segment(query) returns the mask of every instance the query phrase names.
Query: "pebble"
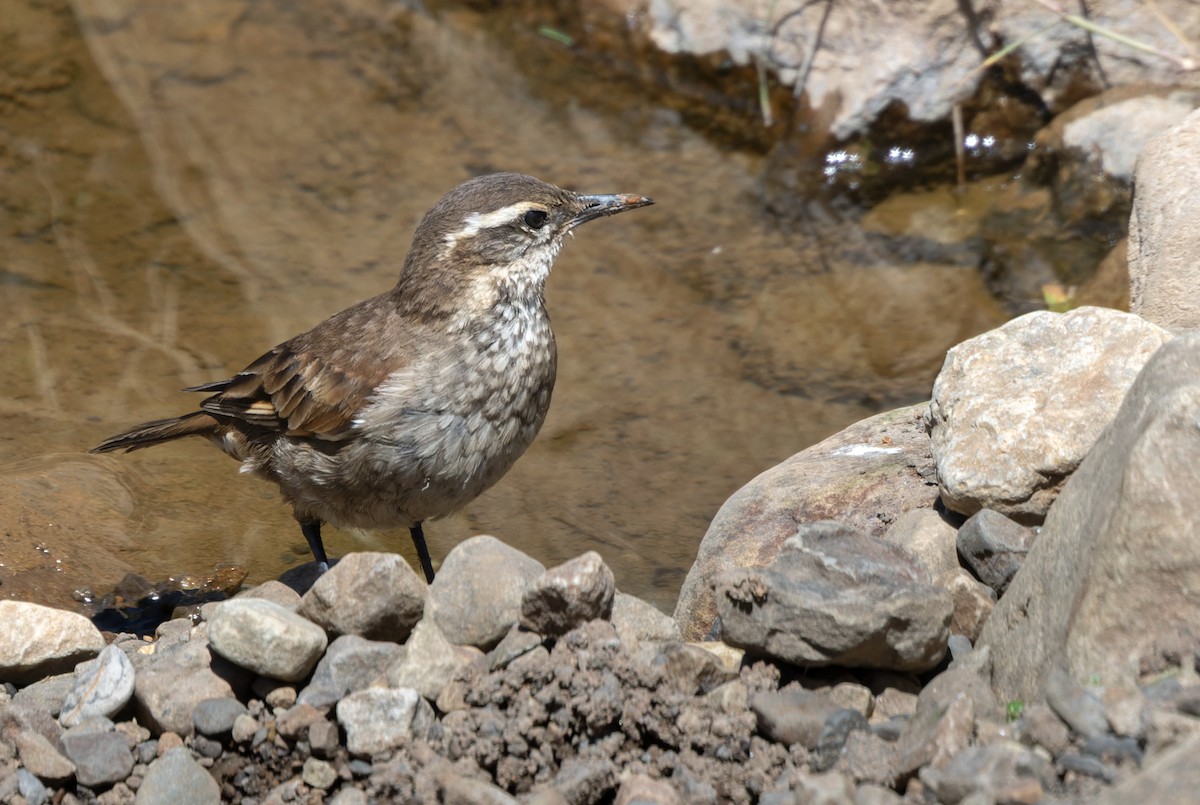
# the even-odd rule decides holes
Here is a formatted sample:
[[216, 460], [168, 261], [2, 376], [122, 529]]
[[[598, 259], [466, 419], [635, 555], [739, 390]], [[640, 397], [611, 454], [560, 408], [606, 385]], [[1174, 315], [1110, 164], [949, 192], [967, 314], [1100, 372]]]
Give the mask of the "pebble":
[[325, 761], [314, 757], [310, 757], [305, 760], [302, 770], [302, 778], [305, 784], [318, 789], [327, 790], [337, 781], [337, 773], [333, 766]]
[[79, 614], [36, 604], [6, 599], [0, 601], [0, 623], [5, 625], [0, 631], [0, 680], [21, 684], [35, 681], [49, 675], [69, 671], [78, 663], [98, 655], [105, 645], [102, 635], [89, 619]]
[[387, 667], [386, 676], [389, 686], [413, 688], [429, 701], [436, 701], [438, 696], [458, 671], [467, 661], [466, 657], [451, 644], [432, 620], [424, 619], [415, 627], [402, 653]]
[[198, 703], [193, 713], [194, 729], [203, 736], [224, 736], [229, 735], [237, 718], [242, 715], [248, 715], [248, 709], [239, 700], [232, 698], [223, 697], [204, 700]]
[[135, 676], [133, 664], [122, 650], [115, 645], [108, 645], [100, 653], [96, 659], [87, 663], [78, 670], [74, 683], [64, 702], [59, 720], [66, 727], [74, 726], [86, 717], [93, 715], [112, 717], [126, 705], [133, 695]]
[[326, 649], [327, 637], [322, 628], [285, 607], [263, 599], [237, 598], [222, 603], [214, 610], [207, 634], [214, 651], [239, 666], [263, 675], [287, 682], [302, 680], [309, 674]]
[[318, 579], [303, 597], [298, 612], [329, 632], [339, 635], [357, 635], [371, 639], [403, 643], [423, 614], [428, 588], [404, 558], [395, 553], [357, 552], [346, 555]]
[[67, 758], [76, 766], [76, 779], [82, 785], [90, 787], [110, 785], [126, 778], [133, 769], [133, 757], [125, 736], [114, 732], [89, 732], [81, 734], [68, 733], [63, 736], [62, 742]]
[[522, 627], [539, 634], [550, 636], [559, 636], [590, 620], [611, 617], [615, 592], [615, 579], [612, 572], [595, 551], [588, 551], [582, 555], [544, 572], [533, 581], [522, 597], [520, 623]]
[[45, 805], [49, 800], [49, 793], [42, 781], [27, 769], [22, 768], [17, 770], [17, 789], [28, 805]]
[[1045, 684], [1045, 693], [1047, 704], [1077, 733], [1087, 738], [1108, 733], [1108, 725], [1102, 701], [1090, 693], [1064, 671], [1056, 670], [1049, 674]]
[[[353, 634], [345, 634], [334, 639], [317, 665], [309, 683], [296, 698], [298, 702], [316, 707], [329, 707], [348, 693], [366, 688], [397, 660], [405, 655], [407, 648], [392, 642], [372, 640]], [[415, 634], [409, 638], [410, 644], [415, 638]]]
[[185, 748], [175, 747], [151, 763], [137, 793], [136, 805], [219, 805], [221, 801], [220, 788], [211, 774], [193, 760], [190, 753]]
[[346, 745], [351, 754], [361, 756], [370, 756], [401, 746], [411, 737], [413, 724], [421, 697], [415, 690], [408, 688], [390, 689], [373, 688], [349, 694], [336, 705], [337, 720], [346, 732], [347, 738]]
[[75, 774], [75, 765], [60, 753], [45, 736], [33, 730], [21, 730], [15, 737], [16, 748], [22, 765], [39, 778], [54, 783], [63, 783]]

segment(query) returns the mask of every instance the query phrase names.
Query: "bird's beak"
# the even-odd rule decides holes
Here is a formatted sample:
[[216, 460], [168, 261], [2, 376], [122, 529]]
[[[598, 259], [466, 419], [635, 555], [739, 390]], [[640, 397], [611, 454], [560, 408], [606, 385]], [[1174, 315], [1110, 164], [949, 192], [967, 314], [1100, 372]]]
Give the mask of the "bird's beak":
[[578, 225], [597, 218], [616, 214], [623, 211], [650, 205], [654, 203], [650, 198], [634, 194], [611, 194], [609, 195], [581, 195], [577, 197], [582, 209], [569, 221], [569, 228], [573, 228]]

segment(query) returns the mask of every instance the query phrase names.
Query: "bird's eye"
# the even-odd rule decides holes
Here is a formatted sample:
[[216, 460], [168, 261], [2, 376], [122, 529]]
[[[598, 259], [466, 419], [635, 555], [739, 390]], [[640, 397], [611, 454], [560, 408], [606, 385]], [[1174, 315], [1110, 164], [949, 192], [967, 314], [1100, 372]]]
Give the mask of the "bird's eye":
[[523, 217], [524, 223], [532, 229], [537, 230], [544, 226], [548, 218], [548, 213], [542, 210], [532, 209], [526, 212]]

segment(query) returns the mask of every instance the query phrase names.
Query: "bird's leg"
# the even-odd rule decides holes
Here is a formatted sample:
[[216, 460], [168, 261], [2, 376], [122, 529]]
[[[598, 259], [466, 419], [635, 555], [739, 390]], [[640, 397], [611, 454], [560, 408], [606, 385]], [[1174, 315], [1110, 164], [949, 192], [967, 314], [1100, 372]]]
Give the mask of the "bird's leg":
[[434, 579], [434, 571], [432, 563], [424, 537], [421, 523], [419, 522], [410, 527], [410, 532], [417, 551], [420, 562], [428, 583], [432, 583]]
[[322, 522], [318, 520], [301, 520], [300, 524], [303, 534], [312, 552], [322, 571], [328, 570], [328, 562], [321, 536], [321, 528]]

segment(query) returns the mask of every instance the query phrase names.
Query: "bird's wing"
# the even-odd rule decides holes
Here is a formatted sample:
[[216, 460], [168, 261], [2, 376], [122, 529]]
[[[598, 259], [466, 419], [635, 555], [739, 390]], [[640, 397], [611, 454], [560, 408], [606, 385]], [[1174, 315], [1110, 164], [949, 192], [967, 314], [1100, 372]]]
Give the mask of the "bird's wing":
[[214, 416], [242, 421], [250, 425], [295, 436], [337, 440], [349, 435], [354, 420], [379, 384], [405, 362], [396, 358], [403, 354], [394, 338], [383, 338], [377, 326], [387, 315], [353, 308], [301, 335], [272, 349], [232, 378], [187, 389], [188, 391], [216, 392], [202, 402], [201, 409]]

